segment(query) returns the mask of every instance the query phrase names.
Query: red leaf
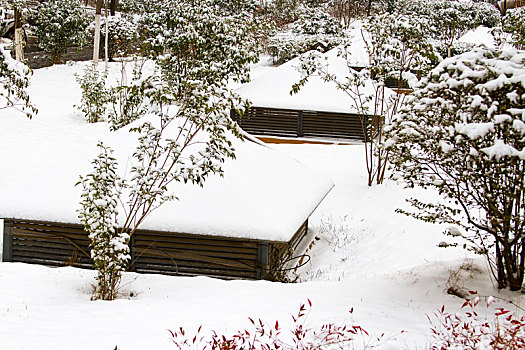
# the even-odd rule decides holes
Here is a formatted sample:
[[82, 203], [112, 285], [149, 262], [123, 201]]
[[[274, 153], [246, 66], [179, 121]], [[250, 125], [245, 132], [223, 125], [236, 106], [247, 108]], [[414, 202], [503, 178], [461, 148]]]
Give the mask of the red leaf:
[[311, 307], [312, 305], [312, 303], [309, 298], [308, 300], [307, 298], [309, 306]]

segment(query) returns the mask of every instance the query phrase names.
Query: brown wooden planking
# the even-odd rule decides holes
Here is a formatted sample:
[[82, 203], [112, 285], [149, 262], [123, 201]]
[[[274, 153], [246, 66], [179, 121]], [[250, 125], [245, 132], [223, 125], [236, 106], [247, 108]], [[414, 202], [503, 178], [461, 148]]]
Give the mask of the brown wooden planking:
[[79, 243], [79, 244], [83, 244], [88, 245], [90, 242], [88, 238], [75, 235], [69, 235], [65, 233], [58, 233], [51, 231], [46, 232], [44, 231], [38, 231], [40, 232], [15, 229], [14, 228], [13, 233], [16, 237], [25, 238], [54, 241], [66, 241], [66, 239], [72, 240]]
[[172, 266], [164, 268], [160, 266], [156, 265], [150, 266], [144, 266], [136, 269], [136, 272], [141, 273], [157, 273], [170, 275], [177, 276], [188, 276], [205, 275], [210, 277], [225, 278], [229, 279], [236, 278], [243, 278], [256, 279], [256, 273], [248, 271], [217, 270], [210, 269], [204, 271], [201, 269], [190, 268], [186, 268], [174, 269]]
[[256, 279], [256, 272], [248, 271], [218, 270], [212, 269], [205, 270], [193, 268], [188, 268], [182, 267], [174, 270], [173, 266], [164, 267], [157, 265], [152, 265], [150, 266], [144, 266], [136, 269], [137, 273], [158, 273], [171, 275], [178, 276], [187, 276], [206, 275], [206, 276], [223, 278], [225, 277], [229, 279], [236, 278], [243, 278]]
[[219, 254], [230, 253], [237, 255], [256, 256], [257, 254], [257, 248], [231, 247], [215, 246], [195, 244], [196, 243], [189, 244], [179, 243], [175, 241], [173, 242], [145, 241], [137, 241], [137, 239], [134, 243], [135, 250], [141, 248], [146, 249], [150, 247], [153, 247], [165, 249], [173, 249], [196, 250], [206, 252], [215, 252]]
[[198, 235], [175, 233], [156, 233], [150, 232], [150, 233], [138, 230], [134, 235], [136, 241], [143, 240], [152, 241], [150, 240], [161, 241], [165, 240], [172, 241], [175, 234], [178, 242], [191, 244], [196, 242], [211, 245], [231, 247], [252, 247], [256, 248], [257, 244], [257, 240], [245, 240], [233, 238], [231, 239], [221, 237]]
[[[261, 265], [258, 261], [259, 246], [263, 241], [257, 240], [210, 236], [201, 236], [189, 234], [175, 234], [158, 231], [138, 230], [134, 236], [132, 247], [134, 254], [133, 268], [138, 272], [158, 272], [176, 275], [206, 275], [222, 278], [259, 278]], [[56, 266], [62, 266], [69, 264], [80, 267], [91, 267], [91, 260], [77, 248], [73, 246], [71, 242], [89, 252], [89, 240], [81, 225], [71, 224], [57, 224], [49, 222], [41, 222], [25, 220], [11, 220], [13, 228], [13, 255], [14, 261], [30, 262]], [[304, 231], [305, 225], [301, 225], [291, 242], [295, 240], [299, 232]], [[266, 242], [281, 247], [289, 244]], [[175, 267], [177, 271], [169, 271]], [[71, 261], [72, 256], [75, 260]]]
[[222, 258], [237, 259], [256, 259], [257, 255], [251, 254], [241, 254], [234, 251], [227, 252], [205, 251], [197, 249], [190, 250], [186, 249], [173, 249], [152, 245], [147, 247], [140, 247], [134, 246], [135, 252], [137, 256], [142, 253], [146, 254], [150, 251], [159, 251], [167, 253], [182, 254], [186, 252], [189, 254], [195, 254], [199, 251], [199, 255], [210, 257]]
[[162, 254], [160, 254], [153, 256], [143, 256], [132, 263], [136, 267], [146, 264], [152, 264], [180, 266], [199, 268], [211, 268], [227, 270], [255, 270], [257, 264], [255, 260], [251, 261], [229, 260], [205, 257], [186, 254], [176, 255], [178, 254], [172, 254], [168, 257]]
[[246, 112], [242, 118], [237, 118], [239, 125], [246, 131], [254, 134], [293, 137], [301, 136], [308, 137], [326, 137], [340, 139], [346, 139], [357, 138], [363, 140], [364, 136], [363, 128], [360, 115], [328, 112], [322, 111], [310, 111], [288, 110], [273, 108], [252, 107]]
[[47, 255], [44, 253], [38, 252], [34, 252], [20, 251], [13, 254], [13, 261], [20, 262], [39, 264], [57, 266], [66, 266], [70, 265], [72, 266], [86, 268], [91, 268], [93, 264], [80, 261], [80, 262], [69, 263], [69, 259], [64, 259], [60, 256], [52, 255], [54, 256]]
[[214, 259], [209, 261], [203, 260], [196, 261], [194, 260], [190, 260], [178, 259], [177, 256], [173, 256], [169, 259], [159, 254], [158, 256], [152, 256], [144, 257], [133, 262], [133, 265], [137, 268], [147, 265], [155, 265], [167, 267], [171, 266], [175, 267], [194, 268], [221, 270], [242, 271], [249, 271], [256, 272], [257, 266], [257, 261], [225, 261], [218, 262]]
[[18, 247], [23, 247], [23, 250], [28, 250], [35, 251], [44, 249], [47, 251], [62, 255], [69, 255], [76, 251], [80, 258], [84, 258], [89, 259], [90, 257], [86, 255], [75, 247], [70, 245], [69, 246], [52, 244], [45, 244], [45, 242], [40, 242], [27, 240], [25, 241], [16, 240], [12, 243]]

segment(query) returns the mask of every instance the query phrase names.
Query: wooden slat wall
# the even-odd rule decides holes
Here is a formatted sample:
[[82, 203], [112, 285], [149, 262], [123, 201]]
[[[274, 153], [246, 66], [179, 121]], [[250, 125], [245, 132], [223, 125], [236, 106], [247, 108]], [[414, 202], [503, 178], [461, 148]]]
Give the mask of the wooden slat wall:
[[204, 275], [222, 278], [239, 278], [256, 279], [259, 267], [257, 259], [258, 246], [259, 242], [253, 241], [183, 234], [170, 235], [164, 232], [140, 231], [135, 234], [133, 245], [134, 253], [133, 270], [137, 272], [170, 274], [171, 275]]
[[263, 135], [282, 136], [289, 136], [293, 137], [297, 136], [298, 130], [298, 114], [296, 110], [275, 109], [252, 107], [247, 111], [239, 121], [239, 125], [245, 130], [251, 133], [255, 133]]
[[89, 268], [93, 265], [90, 257], [89, 240], [87, 234], [80, 225], [55, 224], [51, 225], [46, 223], [22, 221], [10, 221], [12, 237], [12, 261], [43, 264], [54, 266], [60, 266], [69, 265], [78, 267]]
[[[307, 222], [305, 222], [295, 234], [290, 242], [279, 243], [253, 240], [140, 230], [133, 235], [130, 245], [132, 259], [129, 270], [141, 273], [159, 273], [171, 275], [185, 275], [189, 276], [200, 275], [229, 279], [235, 278], [256, 279], [269, 277], [268, 272], [276, 262], [288, 258], [278, 256], [278, 254], [289, 254], [289, 248], [294, 249], [307, 232]], [[63, 266], [68, 265], [85, 268], [92, 268], [92, 262], [90, 258], [89, 238], [81, 225], [29, 221], [25, 220], [5, 220], [4, 233], [4, 261], [32, 263], [54, 266]], [[272, 257], [268, 256], [272, 251]]]
[[[359, 115], [355, 114], [334, 113], [330, 112], [293, 110], [271, 108], [252, 107], [240, 118], [233, 111], [231, 115], [238, 123], [241, 128], [250, 133], [258, 135], [263, 135], [293, 137], [315, 137], [337, 139], [357, 139], [364, 140], [363, 124]], [[366, 127], [368, 119], [364, 121]]]
[[344, 139], [353, 138], [364, 140], [363, 124], [368, 121], [361, 121], [361, 116], [353, 114], [346, 114], [326, 112], [303, 112], [303, 131], [305, 137], [318, 137], [333, 138], [337, 139], [342, 138]]

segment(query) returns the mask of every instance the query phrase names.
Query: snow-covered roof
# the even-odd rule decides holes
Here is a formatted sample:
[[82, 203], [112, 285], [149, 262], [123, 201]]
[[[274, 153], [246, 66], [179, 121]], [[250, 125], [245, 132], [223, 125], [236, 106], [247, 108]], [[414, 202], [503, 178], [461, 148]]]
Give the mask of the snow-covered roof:
[[477, 28], [469, 31], [459, 38], [458, 42], [471, 44], [478, 45], [484, 45], [490, 48], [495, 48], [495, 42], [494, 37], [491, 32], [491, 29], [483, 26], [480, 26]]
[[[319, 76], [312, 76], [304, 86], [295, 94], [290, 94], [293, 85], [299, 82], [302, 76], [298, 69], [300, 65], [300, 58], [295, 58], [269, 72], [254, 79], [236, 90], [240, 96], [251, 101], [253, 106], [259, 107], [322, 111], [344, 113], [355, 113], [359, 112], [351, 98], [343, 91], [337, 88], [335, 83], [323, 81]], [[337, 54], [341, 48], [337, 47], [327, 52], [321, 59], [322, 63], [328, 65], [328, 71], [336, 76], [340, 82], [345, 82], [349, 72], [348, 62]], [[366, 58], [362, 54], [366, 51], [356, 37], [355, 52], [356, 62], [350, 62], [351, 66], [364, 66], [358, 62]], [[368, 82], [360, 91], [366, 94], [373, 92], [372, 82]]]
[[[131, 165], [129, 133], [109, 133], [106, 123], [86, 124], [72, 106], [80, 101], [80, 93], [72, 73], [80, 73], [85, 64], [76, 64], [71, 66], [61, 65], [34, 71], [30, 95], [41, 112], [31, 121], [12, 109], [4, 110], [0, 123], [0, 218], [15, 218], [73, 223], [79, 223], [76, 211], [79, 207], [81, 188], [75, 185], [79, 178], [92, 170], [91, 161], [97, 154], [96, 142], [102, 139], [115, 150], [122, 175]], [[173, 189], [179, 200], [167, 203], [152, 213], [142, 225], [143, 229], [277, 241], [287, 241], [308, 217], [333, 186], [333, 182], [322, 174], [275, 150], [253, 141], [244, 142], [232, 137], [232, 141], [236, 150], [236, 160], [227, 160], [224, 166], [224, 178], [210, 176], [202, 188], [192, 185], [177, 184]], [[110, 79], [119, 73], [113, 65]]]

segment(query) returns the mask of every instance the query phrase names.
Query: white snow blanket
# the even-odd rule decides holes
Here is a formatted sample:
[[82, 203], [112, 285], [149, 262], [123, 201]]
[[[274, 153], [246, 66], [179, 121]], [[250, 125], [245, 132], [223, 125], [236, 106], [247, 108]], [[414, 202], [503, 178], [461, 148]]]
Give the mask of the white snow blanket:
[[[132, 164], [130, 143], [135, 139], [125, 132], [111, 133], [106, 123], [87, 124], [80, 113], [73, 105], [80, 103], [80, 90], [72, 73], [81, 73], [87, 63], [77, 63], [72, 66], [61, 65], [35, 71], [30, 92], [32, 100], [39, 109], [39, 114], [31, 121], [13, 109], [2, 110], [0, 120], [0, 218], [18, 218], [73, 223], [78, 223], [77, 212], [81, 189], [75, 185], [79, 180], [79, 175], [85, 175], [92, 170], [91, 161], [97, 154], [96, 141], [103, 140], [115, 150], [121, 171], [119, 175], [123, 177]], [[203, 188], [191, 185], [178, 184], [172, 189], [179, 200], [167, 203], [152, 213], [140, 228], [148, 229], [275, 241], [288, 241], [300, 226], [309, 216], [333, 186], [333, 182], [318, 172], [279, 152], [255, 142], [232, 139], [236, 152], [236, 160], [227, 160], [223, 168], [225, 172], [224, 177], [212, 176], [207, 180]], [[119, 66], [110, 66], [110, 82], [115, 81], [119, 73]]]

